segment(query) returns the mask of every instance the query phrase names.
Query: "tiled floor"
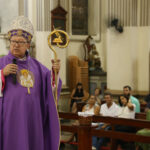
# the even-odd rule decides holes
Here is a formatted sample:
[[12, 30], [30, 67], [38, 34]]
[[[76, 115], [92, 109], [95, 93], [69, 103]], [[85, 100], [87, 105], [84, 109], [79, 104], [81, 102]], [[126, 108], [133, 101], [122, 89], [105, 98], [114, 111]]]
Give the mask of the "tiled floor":
[[[75, 145], [65, 144], [61, 144], [60, 146], [60, 150], [77, 150], [77, 146]], [[71, 133], [67, 132], [62, 132], [61, 135], [61, 140], [65, 140], [64, 141], [70, 137], [71, 135]]]
[[[75, 145], [65, 144], [61, 144], [60, 146], [60, 150], [77, 150], [77, 146]], [[68, 137], [71, 137], [72, 133], [66, 132], [61, 132], [61, 141], [64, 141], [70, 138]], [[129, 146], [127, 143], [125, 150], [135, 150], [134, 143], [133, 144], [129, 143], [131, 144], [129, 148]], [[73, 121], [63, 120], [62, 119], [61, 124], [68, 124], [68, 125], [73, 123]], [[104, 148], [103, 146], [103, 150], [108, 150], [108, 147], [106, 147]]]
[[77, 146], [66, 144], [62, 146], [60, 146], [60, 150], [77, 150]]
[[[75, 145], [65, 144], [61, 144], [60, 146], [60, 150], [77, 150], [77, 146]], [[70, 138], [68, 137], [71, 137], [72, 133], [66, 132], [61, 132], [61, 141], [64, 141]], [[71, 124], [72, 124], [73, 121], [63, 120], [61, 120], [61, 124], [68, 124], [66, 125]]]

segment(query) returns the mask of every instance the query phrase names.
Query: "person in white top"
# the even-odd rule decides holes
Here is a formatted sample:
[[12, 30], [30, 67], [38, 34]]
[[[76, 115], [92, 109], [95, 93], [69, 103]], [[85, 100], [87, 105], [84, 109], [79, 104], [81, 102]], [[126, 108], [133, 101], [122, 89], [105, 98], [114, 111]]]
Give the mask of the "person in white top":
[[104, 99], [106, 103], [105, 103], [101, 105], [100, 114], [103, 116], [107, 116], [114, 117], [118, 116], [118, 111], [116, 110], [119, 110], [119, 106], [115, 103], [113, 102], [112, 95], [111, 93], [106, 93], [104, 97]]
[[[117, 117], [118, 115], [119, 110], [119, 106], [114, 102], [113, 101], [112, 94], [107, 92], [107, 93], [104, 94], [104, 99], [106, 103], [102, 104], [101, 107], [100, 111], [100, 115], [105, 116], [113, 117]], [[95, 149], [99, 150], [103, 143], [105, 139], [106, 138], [100, 138], [98, 139], [97, 137], [93, 136], [92, 138], [92, 142], [93, 150], [94, 150], [94, 146], [95, 148]], [[105, 123], [100, 123], [99, 127], [96, 129], [103, 129], [108, 130], [110, 129], [110, 125]]]
[[100, 111], [100, 107], [97, 103], [96, 105], [96, 97], [93, 95], [91, 95], [86, 105], [83, 107], [82, 112], [86, 112], [91, 113], [97, 115], [98, 115]]
[[134, 103], [133, 105], [130, 101], [129, 97], [126, 95], [123, 95], [119, 96], [119, 103], [121, 107], [120, 108], [118, 115], [118, 117], [123, 118], [129, 118], [134, 119], [135, 117], [135, 107], [136, 107]]
[[[98, 115], [100, 111], [100, 107], [97, 103], [96, 105], [96, 97], [93, 95], [91, 95], [87, 102], [87, 104], [83, 107], [82, 112], [84, 112], [88, 114], [97, 115]], [[68, 143], [74, 140], [74, 136], [75, 137], [77, 142], [77, 135], [78, 134], [74, 133], [68, 138], [70, 139], [67, 139], [63, 142]], [[79, 123], [77, 119], [72, 125], [78, 125]]]
[[[134, 119], [135, 117], [135, 109], [136, 107], [134, 103], [133, 105], [130, 101], [129, 96], [125, 95], [120, 95], [119, 98], [119, 102], [121, 107], [120, 108], [118, 116], [119, 118], [123, 118]], [[118, 124], [115, 128], [116, 131], [122, 132], [126, 132], [131, 133], [135, 132], [135, 131], [134, 127], [119, 125]], [[117, 145], [121, 145], [120, 146], [123, 150], [123, 145], [124, 147], [126, 143], [125, 143], [122, 141], [118, 140], [117, 143]]]

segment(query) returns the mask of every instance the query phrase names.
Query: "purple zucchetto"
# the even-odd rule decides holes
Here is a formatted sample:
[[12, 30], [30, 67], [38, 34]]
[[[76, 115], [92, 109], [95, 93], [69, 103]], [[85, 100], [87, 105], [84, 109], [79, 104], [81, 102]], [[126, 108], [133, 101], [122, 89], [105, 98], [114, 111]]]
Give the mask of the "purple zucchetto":
[[22, 16], [18, 16], [17, 18], [13, 20], [10, 26], [10, 29], [8, 31], [8, 37], [9, 39], [13, 36], [15, 35], [22, 36], [26, 39], [27, 39], [28, 42], [30, 42], [33, 36], [34, 32], [33, 26], [29, 19], [26, 17]]

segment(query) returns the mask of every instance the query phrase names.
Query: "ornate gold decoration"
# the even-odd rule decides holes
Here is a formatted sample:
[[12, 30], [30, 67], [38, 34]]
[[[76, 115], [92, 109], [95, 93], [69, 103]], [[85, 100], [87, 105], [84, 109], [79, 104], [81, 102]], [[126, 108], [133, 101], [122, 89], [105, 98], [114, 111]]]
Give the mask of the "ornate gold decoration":
[[34, 82], [34, 76], [32, 72], [28, 70], [24, 69], [23, 69], [19, 71], [17, 77], [18, 81], [20, 84], [22, 86], [27, 88], [28, 94], [32, 93], [30, 92], [30, 88], [33, 88], [35, 80]]
[[18, 30], [17, 33], [17, 35], [21, 36], [23, 33], [23, 31], [22, 30]]
[[[65, 31], [61, 30], [54, 29], [49, 35], [48, 38], [48, 44], [50, 48], [54, 53], [54, 60], [56, 63], [57, 59], [57, 54], [54, 48], [53, 47], [51, 42], [52, 40], [51, 41], [52, 37], [56, 36], [55, 37], [53, 40], [53, 44], [54, 43], [60, 48], [64, 48], [68, 46], [69, 42], [69, 37], [67, 33]], [[56, 87], [55, 92], [55, 103], [57, 108], [57, 70], [53, 70], [55, 71], [55, 83]], [[65, 40], [64, 37], [61, 36], [63, 35], [65, 36]], [[63, 44], [64, 42], [64, 46]]]

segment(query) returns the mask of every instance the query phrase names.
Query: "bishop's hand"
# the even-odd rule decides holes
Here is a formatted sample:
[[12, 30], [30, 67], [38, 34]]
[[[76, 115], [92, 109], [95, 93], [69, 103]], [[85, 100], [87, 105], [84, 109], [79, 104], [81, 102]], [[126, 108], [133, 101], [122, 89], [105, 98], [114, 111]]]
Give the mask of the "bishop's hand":
[[18, 66], [15, 64], [10, 64], [6, 65], [3, 69], [3, 72], [4, 76], [7, 76], [11, 74], [16, 74], [18, 69]]
[[51, 63], [52, 61], [52, 68], [54, 71], [55, 69], [58, 74], [60, 70], [60, 60], [59, 59], [55, 60], [52, 59]]

